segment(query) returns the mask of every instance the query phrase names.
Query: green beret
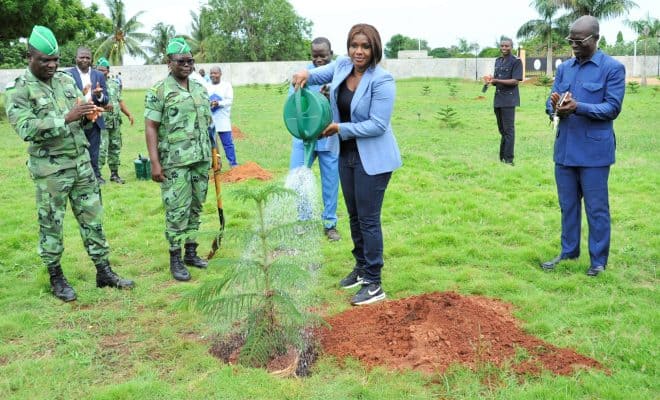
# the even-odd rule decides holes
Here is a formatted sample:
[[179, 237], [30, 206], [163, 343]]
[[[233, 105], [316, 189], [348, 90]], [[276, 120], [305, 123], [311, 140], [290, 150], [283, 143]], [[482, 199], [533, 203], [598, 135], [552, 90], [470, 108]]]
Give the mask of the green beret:
[[28, 43], [33, 47], [39, 51], [47, 55], [54, 55], [59, 53], [59, 48], [55, 37], [53, 33], [49, 28], [39, 25], [35, 25], [29, 38]]
[[110, 64], [108, 60], [104, 57], [100, 57], [97, 61], [97, 66], [106, 67], [106, 68], [110, 68]]
[[181, 54], [190, 53], [191, 49], [184, 39], [180, 37], [175, 37], [168, 42], [166, 54], [168, 55], [175, 54]]

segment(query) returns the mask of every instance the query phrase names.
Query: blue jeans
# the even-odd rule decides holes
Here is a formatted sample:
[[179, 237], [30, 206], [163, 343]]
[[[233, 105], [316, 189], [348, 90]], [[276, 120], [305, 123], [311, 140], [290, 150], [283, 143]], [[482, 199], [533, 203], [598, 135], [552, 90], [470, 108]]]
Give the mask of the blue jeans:
[[381, 212], [385, 191], [391, 177], [391, 172], [374, 175], [368, 175], [363, 168], [358, 151], [341, 152], [339, 159], [339, 174], [347, 211], [349, 215], [351, 235], [354, 247], [352, 253], [356, 262], [356, 268], [364, 278], [365, 282], [381, 284], [381, 272], [383, 265], [383, 237], [381, 227]]
[[[338, 200], [339, 177], [338, 170], [338, 155], [330, 151], [314, 151], [312, 161], [318, 158], [322, 189], [323, 208], [322, 217], [325, 228], [331, 228], [336, 226], [337, 222], [337, 217], [336, 212]], [[304, 146], [302, 140], [293, 140], [290, 162], [290, 170], [304, 166]], [[308, 215], [311, 209], [310, 199], [300, 199], [301, 203], [306, 203], [299, 205], [299, 220], [309, 220], [312, 215]]]
[[567, 258], [577, 258], [580, 254], [581, 220], [582, 199], [583, 199], [589, 228], [588, 239], [591, 266], [607, 266], [609, 252], [611, 228], [608, 195], [608, 179], [610, 167], [572, 167], [555, 164], [555, 175], [561, 212], [562, 231], [561, 235], [562, 257]]
[[232, 131], [224, 131], [222, 132], [218, 132], [218, 134], [222, 143], [225, 154], [230, 166], [232, 167], [237, 165], [236, 155], [235, 154], [235, 150], [232, 137]]

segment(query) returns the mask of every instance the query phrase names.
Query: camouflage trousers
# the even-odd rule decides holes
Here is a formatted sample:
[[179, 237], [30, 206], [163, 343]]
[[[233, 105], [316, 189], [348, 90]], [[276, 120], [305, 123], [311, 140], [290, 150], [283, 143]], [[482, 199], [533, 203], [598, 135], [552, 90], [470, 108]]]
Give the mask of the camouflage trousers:
[[108, 166], [111, 171], [117, 171], [120, 165], [120, 153], [122, 146], [122, 139], [120, 126], [116, 128], [109, 128], [101, 130], [101, 141], [99, 157], [99, 168], [102, 168], [105, 164], [107, 159]]
[[200, 215], [207, 195], [209, 175], [209, 161], [204, 161], [181, 167], [172, 167], [164, 170], [165, 179], [161, 184], [161, 191], [163, 203], [166, 211], [166, 224], [165, 235], [170, 245], [171, 250], [180, 249], [182, 239], [187, 243], [195, 241], [200, 224]]
[[86, 161], [77, 167], [61, 170], [51, 175], [34, 179], [36, 190], [36, 203], [38, 215], [39, 231], [39, 254], [46, 266], [59, 264], [64, 249], [63, 242], [63, 224], [68, 200], [78, 224], [85, 249], [96, 265], [108, 260], [109, 247], [102, 226], [103, 209], [100, 198], [100, 191], [90, 162]]

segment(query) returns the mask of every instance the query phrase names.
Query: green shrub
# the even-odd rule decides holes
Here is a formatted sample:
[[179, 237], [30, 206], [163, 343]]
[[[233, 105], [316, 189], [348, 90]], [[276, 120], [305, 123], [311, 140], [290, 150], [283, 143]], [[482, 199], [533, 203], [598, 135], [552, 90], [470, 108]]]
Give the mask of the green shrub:
[[552, 78], [545, 74], [541, 74], [538, 78], [536, 83], [534, 84], [538, 86], [549, 87], [551, 86], [553, 82]]
[[629, 83], [628, 81], [627, 87], [631, 94], [632, 93], [638, 93], [639, 91], [640, 85], [638, 82], [634, 81], [630, 81]]
[[454, 128], [460, 125], [461, 123], [459, 119], [456, 111], [450, 106], [444, 106], [446, 107], [441, 107], [440, 111], [436, 112], [435, 118], [441, 121], [445, 126], [450, 128]]
[[455, 82], [451, 81], [452, 80], [447, 80], [446, 83], [448, 87], [450, 97], [455, 99], [457, 96], [458, 92], [458, 88]]
[[240, 201], [254, 204], [257, 209], [257, 220], [253, 228], [244, 235], [249, 238], [242, 258], [230, 263], [224, 276], [218, 280], [209, 282], [198, 289], [189, 299], [189, 303], [219, 321], [221, 331], [228, 337], [243, 337], [244, 341], [239, 351], [239, 364], [252, 367], [265, 367], [269, 361], [293, 348], [301, 352], [307, 345], [303, 331], [321, 320], [309, 312], [309, 292], [311, 272], [316, 265], [310, 258], [309, 251], [313, 251], [314, 246], [305, 246], [304, 238], [296, 230], [305, 230], [306, 235], [313, 233], [311, 221], [300, 222], [286, 214], [286, 210], [295, 210], [294, 200], [298, 197], [294, 191], [273, 185], [251, 189], [240, 189], [235, 192]]
[[4, 93], [0, 93], [0, 120], [4, 120], [6, 119], [5, 100], [5, 95]]

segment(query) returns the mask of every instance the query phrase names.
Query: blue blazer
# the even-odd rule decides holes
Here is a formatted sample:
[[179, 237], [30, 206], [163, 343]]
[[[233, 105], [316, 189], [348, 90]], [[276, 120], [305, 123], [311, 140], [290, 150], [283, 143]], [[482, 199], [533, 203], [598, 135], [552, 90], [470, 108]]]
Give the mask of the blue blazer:
[[[105, 76], [100, 72], [90, 67], [90, 77], [92, 89], [96, 87], [98, 81], [103, 92], [103, 101], [98, 101], [93, 95], [92, 98], [93, 102], [98, 106], [103, 106], [107, 105], [108, 101], [108, 96], [106, 83]], [[82, 83], [80, 75], [76, 67], [75, 67], [65, 71], [73, 77], [75, 81], [78, 88], [82, 91]], [[97, 119], [95, 123], [100, 129], [104, 129], [105, 127], [103, 116], [103, 112]]]
[[[351, 102], [351, 122], [340, 123], [340, 140], [356, 139], [357, 146], [362, 164], [366, 173], [372, 175], [394, 171], [402, 165], [402, 161], [397, 143], [393, 133], [390, 120], [393, 110], [396, 89], [394, 80], [391, 74], [377, 65], [366, 70], [362, 77]], [[339, 57], [335, 62], [309, 71], [308, 83], [314, 85], [331, 84], [330, 98], [334, 121], [339, 123], [340, 119], [337, 104], [338, 89], [341, 84], [349, 75], [354, 67], [349, 57]]]
[[[605, 167], [614, 163], [616, 142], [613, 126], [613, 122], [621, 112], [625, 89], [625, 68], [620, 62], [598, 50], [589, 61], [580, 64], [575, 57], [565, 61], [558, 67], [552, 90], [560, 94], [569, 91], [577, 102], [577, 108], [574, 114], [560, 120], [554, 148], [554, 160], [556, 164], [581, 167]], [[546, 103], [546, 112], [551, 115], [552, 109], [550, 99]]]

